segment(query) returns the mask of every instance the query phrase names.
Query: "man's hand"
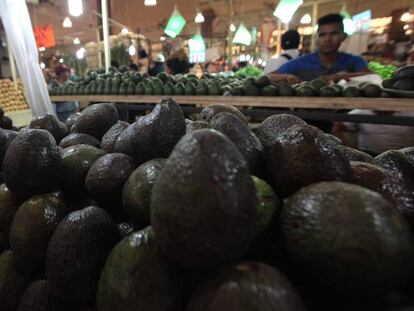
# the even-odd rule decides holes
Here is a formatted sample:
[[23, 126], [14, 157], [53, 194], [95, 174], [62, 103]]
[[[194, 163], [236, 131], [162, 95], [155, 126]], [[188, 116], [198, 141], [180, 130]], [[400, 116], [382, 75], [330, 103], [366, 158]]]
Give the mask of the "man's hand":
[[296, 76], [291, 74], [279, 74], [275, 73], [277, 74], [270, 74], [270, 78], [272, 82], [274, 82], [285, 81], [292, 85], [295, 84], [302, 82], [303, 81]]

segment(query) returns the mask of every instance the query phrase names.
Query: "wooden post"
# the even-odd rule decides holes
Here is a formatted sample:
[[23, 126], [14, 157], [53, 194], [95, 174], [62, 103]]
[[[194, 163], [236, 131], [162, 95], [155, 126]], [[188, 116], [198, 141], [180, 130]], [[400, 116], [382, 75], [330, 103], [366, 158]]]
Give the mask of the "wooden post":
[[317, 22], [318, 14], [318, 2], [314, 2], [312, 5], [312, 28], [311, 47], [311, 51], [312, 53], [315, 49], [316, 45], [316, 40], [315, 27]]

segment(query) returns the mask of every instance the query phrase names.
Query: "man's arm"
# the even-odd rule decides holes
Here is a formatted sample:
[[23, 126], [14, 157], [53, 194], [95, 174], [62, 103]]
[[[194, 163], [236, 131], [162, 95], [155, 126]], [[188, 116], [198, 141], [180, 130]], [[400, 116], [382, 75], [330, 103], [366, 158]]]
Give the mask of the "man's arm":
[[373, 72], [368, 69], [367, 64], [365, 60], [358, 56], [354, 56], [353, 59], [353, 72], [345, 73], [341, 73], [330, 75], [319, 77], [326, 82], [331, 82], [329, 81], [337, 82], [341, 80], [344, 80], [349, 81], [351, 78], [356, 77], [363, 76], [369, 74], [373, 74], [371, 73]]
[[286, 81], [290, 84], [294, 84], [302, 82], [303, 81], [293, 74], [294, 73], [294, 69], [292, 65], [293, 61], [289, 61], [281, 66], [277, 71], [277, 72], [269, 74], [269, 78], [270, 77], [272, 82]]

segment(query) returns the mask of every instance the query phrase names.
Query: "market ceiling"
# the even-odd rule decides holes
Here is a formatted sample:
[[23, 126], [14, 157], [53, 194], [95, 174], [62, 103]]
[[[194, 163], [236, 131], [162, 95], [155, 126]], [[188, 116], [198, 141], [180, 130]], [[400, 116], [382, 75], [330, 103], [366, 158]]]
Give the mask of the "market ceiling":
[[[150, 7], [144, 6], [144, 0], [108, 0], [111, 18], [154, 41], [158, 41], [163, 34], [163, 29], [176, 3], [180, 12], [187, 21], [187, 25], [184, 29], [182, 35], [192, 35], [197, 29], [197, 25], [193, 22], [198, 9], [202, 11], [210, 10], [215, 16], [213, 23], [213, 34], [225, 34], [229, 24], [230, 0], [178, 0], [174, 1], [168, 0], [158, 0], [156, 6]], [[78, 17], [71, 17], [73, 28], [63, 28], [62, 24], [64, 17], [68, 15], [67, 0], [49, 0], [37, 5], [30, 4], [30, 11], [33, 24], [37, 25], [52, 24], [59, 45], [70, 45], [76, 37], [80, 39], [81, 44], [97, 40], [98, 18], [92, 11], [99, 11], [100, 0], [83, 0], [85, 13]], [[385, 0], [357, 0], [341, 1], [319, 0], [319, 16], [332, 12], [339, 12], [344, 3], [350, 13], [354, 14], [368, 9], [372, 10], [373, 17], [389, 16], [394, 9], [414, 7], [414, 0], [393, 1]], [[266, 17], [272, 17], [272, 13], [278, 1], [266, 0], [262, 1], [240, 0], [232, 0], [233, 20], [236, 24], [242, 21], [249, 27], [254, 26], [259, 27]], [[312, 0], [304, 0], [304, 4], [299, 9], [291, 21], [291, 25], [298, 25], [300, 17], [307, 13], [312, 13]], [[111, 30], [113, 34], [119, 33], [122, 27], [114, 25]]]

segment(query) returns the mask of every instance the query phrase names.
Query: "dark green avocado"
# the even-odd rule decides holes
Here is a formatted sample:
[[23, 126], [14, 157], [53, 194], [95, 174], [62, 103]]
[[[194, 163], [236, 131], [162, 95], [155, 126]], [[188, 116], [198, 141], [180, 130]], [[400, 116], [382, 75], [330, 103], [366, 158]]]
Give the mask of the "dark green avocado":
[[291, 260], [302, 274], [312, 280], [312, 286], [322, 285], [324, 289], [335, 292], [347, 297], [366, 297], [379, 295], [393, 290], [404, 282], [412, 270], [412, 239], [408, 225], [393, 206], [378, 193], [359, 186], [340, 182], [322, 182], [305, 187], [287, 199], [283, 208], [281, 224], [285, 246]]
[[123, 207], [128, 218], [135, 226], [137, 228], [143, 228], [150, 225], [150, 209], [151, 193], [153, 186], [157, 179], [165, 163], [166, 159], [153, 159], [142, 164], [129, 176], [123, 188], [122, 199]]
[[17, 265], [22, 271], [28, 275], [35, 275], [40, 272], [43, 273], [45, 263], [47, 246], [50, 238], [54, 230], [60, 221], [66, 216], [67, 210], [62, 199], [52, 194], [35, 196], [25, 201], [18, 209], [13, 219], [10, 229], [10, 247], [14, 254], [14, 259]]
[[101, 149], [109, 153], [113, 152], [115, 143], [120, 134], [129, 126], [129, 123], [128, 123], [124, 121], [119, 121], [111, 127], [105, 134], [102, 138], [101, 144], [100, 145]]
[[185, 120], [186, 124], [186, 133], [200, 129], [207, 128], [209, 127], [209, 124], [207, 122], [203, 121], [192, 121], [188, 119]]
[[54, 138], [57, 144], [65, 137], [68, 131], [68, 130], [65, 123], [61, 122], [55, 115], [47, 113], [37, 117], [33, 118], [30, 123], [29, 128], [36, 129], [42, 129], [46, 130], [50, 132]]
[[219, 113], [224, 112], [230, 113], [238, 117], [246, 123], [248, 123], [248, 120], [240, 110], [232, 106], [221, 104], [213, 104], [205, 107], [200, 113], [200, 118], [202, 121], [209, 122], [215, 115]]
[[82, 145], [75, 145], [64, 149], [61, 154], [62, 160], [63, 171], [62, 176], [62, 186], [65, 191], [72, 194], [77, 193], [83, 193], [84, 189], [85, 179], [89, 169], [96, 160], [106, 154], [103, 150], [87, 145], [80, 144]]
[[250, 311], [263, 310], [304, 311], [305, 309], [296, 291], [292, 285], [282, 273], [270, 266], [266, 264], [258, 262], [241, 262], [230, 266], [226, 267], [209, 276], [198, 284], [191, 298], [186, 310], [189, 311], [206, 311], [227, 310]]
[[3, 175], [5, 183], [10, 190], [16, 195], [27, 196], [50, 192], [58, 189], [61, 175], [61, 169], [62, 165], [59, 150], [52, 135], [48, 131], [39, 129], [23, 129], [10, 144], [5, 156], [3, 163]]
[[247, 250], [254, 238], [257, 218], [257, 201], [254, 184], [250, 176], [248, 165], [236, 146], [225, 136], [217, 131], [209, 129], [203, 129], [186, 134], [178, 143], [172, 152], [153, 187], [151, 198], [151, 216], [152, 226], [158, 243], [167, 256], [184, 266], [195, 268], [205, 268], [218, 266], [232, 261], [242, 256]]
[[182, 297], [184, 293], [185, 275], [182, 270], [173, 263], [162, 253], [157, 244], [153, 233], [150, 227], [144, 230], [130, 234], [132, 235], [126, 237], [114, 247], [110, 254], [100, 277], [97, 295], [97, 310], [104, 311], [120, 310], [129, 311], [137, 310], [137, 306], [142, 310], [160, 311], [171, 310], [184, 310], [182, 303]]
[[414, 226], [414, 198], [403, 182], [384, 169], [373, 164], [360, 162], [351, 162], [351, 181], [354, 183], [372, 190], [382, 194], [384, 198], [394, 205], [412, 227]]
[[9, 233], [11, 224], [14, 216], [17, 211], [20, 204], [20, 200], [14, 196], [5, 184], [1, 184], [0, 187], [0, 253], [4, 250], [9, 248]]
[[60, 147], [65, 148], [76, 145], [82, 144], [87, 145], [98, 148], [100, 147], [100, 142], [94, 137], [90, 135], [81, 133], [73, 133], [63, 138], [59, 145]]
[[151, 159], [162, 157], [168, 157], [175, 145], [184, 134], [186, 129], [184, 113], [179, 105], [172, 98], [168, 98], [162, 100], [158, 103], [150, 114], [139, 118], [136, 122], [132, 124], [121, 133], [115, 143], [114, 147], [114, 151], [126, 154], [135, 158], [137, 166]]
[[103, 210], [97, 207], [92, 206], [81, 210], [72, 212], [61, 221], [55, 230], [49, 242], [47, 250], [46, 271], [46, 276], [51, 287], [52, 287], [61, 301], [74, 307], [87, 305], [95, 302], [98, 281], [108, 255], [112, 249], [119, 240], [119, 232], [116, 224], [110, 216]]
[[267, 150], [275, 141], [278, 135], [282, 134], [286, 130], [295, 125], [304, 125], [307, 123], [299, 118], [293, 115], [285, 114], [276, 114], [266, 118], [254, 131], [257, 136], [260, 140], [265, 150]]
[[274, 143], [270, 146], [267, 158], [267, 165], [270, 176], [270, 184], [278, 195], [283, 198], [294, 193], [301, 188], [310, 184], [322, 181], [348, 181], [350, 168], [348, 159], [325, 137], [323, 132], [315, 127], [308, 125], [297, 125], [288, 129], [277, 137]]
[[72, 114], [66, 119], [65, 123], [69, 131], [72, 127], [76, 121], [79, 117], [80, 116], [80, 112], [77, 112]]
[[81, 113], [79, 117], [76, 121], [72, 128], [72, 132], [77, 133], [82, 133], [91, 135], [100, 140], [104, 134], [108, 131], [110, 127], [114, 125], [118, 120], [118, 114], [116, 108], [112, 104], [106, 103], [100, 103], [98, 104], [94, 104], [85, 108]]
[[253, 171], [262, 157], [263, 149], [261, 142], [251, 130], [245, 122], [233, 114], [222, 112], [215, 115], [209, 122], [209, 127], [218, 131], [219, 131], [225, 135], [234, 143], [246, 160], [249, 165], [251, 171]]

